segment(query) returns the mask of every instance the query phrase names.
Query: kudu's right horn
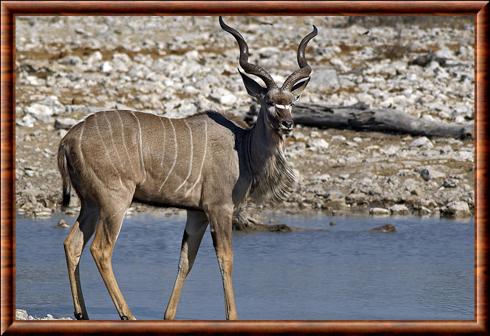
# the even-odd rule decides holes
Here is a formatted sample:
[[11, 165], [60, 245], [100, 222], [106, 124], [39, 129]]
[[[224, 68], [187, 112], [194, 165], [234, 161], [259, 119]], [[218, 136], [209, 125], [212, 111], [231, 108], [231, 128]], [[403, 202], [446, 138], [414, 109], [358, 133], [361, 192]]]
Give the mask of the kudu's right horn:
[[298, 66], [299, 64], [300, 68], [294, 72], [287, 78], [282, 87], [284, 89], [290, 90], [296, 82], [301, 79], [308, 78], [311, 73], [311, 68], [308, 64], [305, 57], [305, 50], [308, 43], [312, 38], [316, 36], [318, 32], [317, 28], [313, 24], [313, 31], [311, 32], [303, 38], [298, 47], [297, 56]]

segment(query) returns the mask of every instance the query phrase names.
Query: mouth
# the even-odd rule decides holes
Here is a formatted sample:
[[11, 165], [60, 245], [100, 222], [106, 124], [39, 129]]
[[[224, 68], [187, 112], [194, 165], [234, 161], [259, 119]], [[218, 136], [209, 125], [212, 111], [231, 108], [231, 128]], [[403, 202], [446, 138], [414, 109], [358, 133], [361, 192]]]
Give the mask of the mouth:
[[279, 134], [283, 135], [287, 135], [286, 136], [291, 134], [293, 130], [293, 127], [289, 128], [283, 127], [279, 127], [277, 130]]

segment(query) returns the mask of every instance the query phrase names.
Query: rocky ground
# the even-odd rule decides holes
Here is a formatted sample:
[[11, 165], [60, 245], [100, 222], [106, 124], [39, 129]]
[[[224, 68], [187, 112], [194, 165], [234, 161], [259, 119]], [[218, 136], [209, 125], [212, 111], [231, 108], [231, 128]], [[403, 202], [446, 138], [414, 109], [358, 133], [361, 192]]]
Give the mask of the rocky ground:
[[[221, 30], [215, 17], [17, 17], [16, 24], [16, 184], [17, 212], [29, 216], [49, 216], [58, 209], [61, 196], [61, 183], [56, 166], [57, 145], [68, 127], [90, 113], [106, 108], [127, 107], [173, 117], [180, 117], [211, 109], [243, 117], [251, 103], [237, 71], [238, 48], [233, 38]], [[251, 61], [261, 63], [279, 83], [297, 67], [295, 54], [298, 43], [314, 23], [319, 29], [319, 36], [312, 41], [307, 51], [307, 59], [314, 70], [310, 84], [301, 98], [302, 102], [335, 105], [350, 105], [361, 101], [373, 107], [392, 107], [416, 117], [449, 122], [465, 123], [474, 120], [474, 26], [471, 18], [428, 18], [266, 17], [228, 17], [228, 23], [238, 28], [246, 38], [252, 53]], [[439, 215], [453, 217], [471, 216], [474, 206], [474, 145], [472, 140], [416, 137], [344, 130], [303, 128], [299, 126], [287, 141], [287, 156], [301, 176], [298, 188], [286, 202], [273, 208], [295, 213], [311, 210], [337, 214], [370, 213], [374, 215]], [[270, 209], [270, 205], [250, 205], [253, 210]], [[133, 211], [148, 210], [144, 205], [133, 205]], [[77, 212], [74, 200], [71, 212]]]
[[15, 319], [18, 320], [72, 320], [72, 318], [68, 317], [55, 317], [51, 314], [47, 314], [46, 316], [41, 317], [37, 317], [30, 315], [29, 315], [27, 311], [23, 309], [16, 309]]

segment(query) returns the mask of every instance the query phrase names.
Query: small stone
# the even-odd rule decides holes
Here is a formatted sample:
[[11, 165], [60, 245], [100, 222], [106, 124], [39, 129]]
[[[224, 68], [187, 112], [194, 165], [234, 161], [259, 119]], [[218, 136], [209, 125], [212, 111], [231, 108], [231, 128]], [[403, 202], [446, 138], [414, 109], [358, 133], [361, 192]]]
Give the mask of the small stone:
[[20, 309], [16, 309], [16, 314], [15, 319], [18, 320], [27, 320], [28, 318], [28, 314], [26, 310]]
[[328, 174], [324, 174], [317, 176], [315, 179], [322, 182], [327, 182], [331, 180], [331, 176]]
[[34, 125], [36, 120], [32, 115], [28, 114], [27, 114], [21, 119], [16, 119], [16, 125], [21, 126], [32, 128]]
[[329, 148], [329, 145], [324, 139], [318, 138], [314, 139], [313, 139], [308, 143], [308, 147], [319, 150], [325, 150]]
[[394, 233], [397, 231], [395, 226], [392, 224], [387, 224], [377, 227], [375, 227], [369, 230], [369, 232], [386, 233]]
[[265, 47], [261, 48], [257, 51], [260, 57], [260, 58], [265, 59], [270, 58], [275, 55], [279, 55], [280, 53], [279, 49], [275, 47]]
[[69, 55], [64, 57], [58, 61], [60, 64], [73, 66], [77, 66], [81, 64], [82, 62], [81, 58], [77, 56], [73, 56]]
[[57, 131], [58, 137], [63, 138], [68, 132], [68, 131], [64, 129], [61, 129]]
[[78, 122], [76, 120], [72, 118], [57, 118], [56, 120], [55, 118], [54, 127], [56, 129], [65, 129], [65, 130], [69, 129]]
[[441, 209], [441, 214], [443, 217], [456, 218], [463, 218], [471, 216], [471, 214], [468, 203], [467, 203], [463, 201], [455, 201], [448, 203], [446, 206]]
[[414, 179], [408, 178], [403, 183], [404, 186], [407, 191], [411, 193], [409, 194], [416, 195], [421, 195], [421, 191], [418, 184]]
[[409, 147], [428, 148], [432, 148], [434, 147], [431, 141], [426, 137], [421, 137], [416, 139], [409, 144]]
[[29, 177], [32, 177], [36, 175], [36, 173], [35, 169], [34, 169], [30, 167], [25, 167], [24, 170], [25, 175]]
[[392, 206], [389, 209], [392, 215], [407, 215], [409, 214], [409, 210], [406, 205], [402, 204], [396, 204]]
[[334, 142], [334, 141], [337, 142], [345, 142], [346, 140], [346, 138], [344, 136], [340, 135], [334, 135], [336, 136], [332, 136], [331, 141]]
[[457, 186], [457, 181], [454, 179], [445, 179], [443, 182], [443, 187], [448, 188], [456, 188]]
[[340, 89], [340, 85], [336, 70], [331, 68], [318, 68], [320, 69], [315, 69], [315, 73], [312, 77], [311, 81], [309, 85], [316, 88], [323, 90], [327, 90], [332, 91]]
[[344, 181], [348, 179], [349, 179], [350, 175], [351, 174], [340, 174], [339, 177], [340, 180], [344, 180]]
[[224, 95], [219, 98], [219, 102], [224, 105], [232, 105], [236, 103], [237, 99], [233, 94], [226, 94], [228, 95]]
[[54, 112], [54, 110], [48, 106], [37, 103], [35, 103], [25, 108], [25, 112], [35, 118], [35, 119], [47, 122], [49, 121]]
[[42, 79], [35, 76], [27, 76], [26, 79], [29, 85], [34, 86], [44, 86], [46, 82], [46, 81]]
[[46, 217], [50, 217], [52, 214], [52, 210], [48, 208], [43, 208], [39, 209], [36, 209], [34, 212], [35, 217], [43, 218]]
[[419, 216], [427, 216], [431, 215], [432, 211], [429, 208], [422, 206], [418, 209], [418, 212]]
[[60, 219], [57, 225], [57, 227], [64, 228], [68, 228], [70, 227], [68, 223], [63, 219]]
[[103, 60], [103, 55], [98, 51], [97, 51], [93, 53], [88, 57], [87, 61], [87, 65], [92, 66], [97, 63]]
[[375, 216], [385, 216], [390, 215], [390, 210], [383, 208], [378, 208], [374, 207], [376, 208], [370, 208], [369, 210], [369, 214]]
[[105, 61], [107, 62], [102, 63], [102, 66], [101, 64], [100, 70], [104, 73], [110, 73], [113, 69], [113, 68], [110, 63], [110, 62]]
[[450, 59], [454, 57], [454, 55], [452, 51], [446, 48], [444, 48], [435, 52], [435, 56], [441, 58], [447, 59], [448, 58]]
[[428, 168], [422, 168], [420, 171], [420, 176], [426, 181], [428, 181], [432, 179], [440, 178], [445, 176], [445, 174], [438, 171], [431, 167], [426, 167]]

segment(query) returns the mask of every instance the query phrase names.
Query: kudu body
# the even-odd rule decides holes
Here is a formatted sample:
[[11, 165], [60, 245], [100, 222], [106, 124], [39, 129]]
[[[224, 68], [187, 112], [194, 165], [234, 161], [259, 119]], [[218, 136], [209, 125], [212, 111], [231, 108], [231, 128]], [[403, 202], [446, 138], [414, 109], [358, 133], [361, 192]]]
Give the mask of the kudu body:
[[226, 319], [237, 318], [232, 282], [233, 253], [232, 248], [232, 217], [235, 210], [250, 196], [261, 197], [268, 195], [276, 199], [283, 197], [295, 179], [282, 154], [283, 135], [292, 129], [291, 105], [308, 82], [311, 70], [305, 61], [304, 52], [307, 42], [316, 35], [316, 29], [304, 38], [298, 49], [299, 69], [288, 78], [282, 88], [278, 88], [268, 73], [258, 66], [248, 63], [248, 49], [243, 37], [220, 19], [221, 27], [234, 36], [240, 47], [240, 64], [245, 72], [259, 76], [266, 84], [266, 89], [241, 72], [248, 92], [261, 102], [261, 110], [256, 125], [250, 129], [241, 128], [215, 111], [180, 119], [169, 119], [146, 113], [116, 110], [95, 113], [74, 126], [61, 141], [58, 154], [58, 163], [63, 181], [63, 206], [69, 205], [71, 183], [81, 201], [80, 213], [64, 244], [76, 319], [88, 319], [79, 278], [79, 260], [85, 245], [95, 232], [90, 250], [121, 319], [135, 319], [117, 284], [112, 268], [111, 256], [127, 209], [133, 201], [187, 209], [187, 220], [183, 236], [177, 276], [164, 318], [173, 320], [185, 278], [191, 269], [204, 233], [209, 223], [224, 287]]

